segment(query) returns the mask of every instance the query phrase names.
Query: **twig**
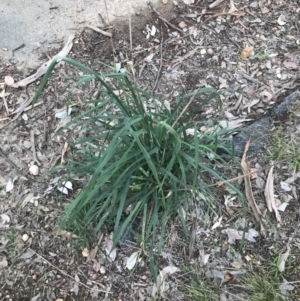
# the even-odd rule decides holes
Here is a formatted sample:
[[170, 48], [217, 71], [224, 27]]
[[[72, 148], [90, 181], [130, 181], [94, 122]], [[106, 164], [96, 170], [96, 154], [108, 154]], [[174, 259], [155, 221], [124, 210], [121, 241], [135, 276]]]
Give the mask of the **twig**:
[[167, 135], [171, 130], [171, 128], [172, 130], [178, 121], [182, 116], [185, 112], [189, 106], [195, 98], [197, 94], [198, 90], [197, 90], [191, 98], [187, 104], [179, 115], [175, 121], [172, 125], [167, 132]]
[[245, 15], [245, 13], [241, 11], [238, 11], [234, 12], [229, 12], [217, 13], [209, 17], [200, 24], [199, 27], [197, 27], [198, 30], [204, 26], [207, 22], [216, 17], [220, 16], [229, 15], [233, 16], [240, 17]]
[[88, 25], [84, 27], [89, 28], [103, 35], [108, 37], [112, 37], [112, 34], [109, 32], [107, 32], [94, 26]]
[[131, 21], [131, 17], [129, 14], [129, 30], [130, 44], [130, 49], [132, 52], [132, 32]]
[[[114, 60], [116, 64], [117, 60], [117, 59], [115, 55], [115, 50], [114, 43], [112, 37], [112, 35], [110, 39], [110, 40], [112, 48], [113, 56], [114, 54]], [[107, 4], [106, 0], [104, 0], [105, 9], [107, 17], [109, 27], [111, 24], [108, 12]], [[101, 17], [101, 18], [103, 17], [99, 14]]]
[[[264, 229], [261, 217], [261, 213], [255, 201], [252, 190], [250, 176], [246, 176], [245, 178], [244, 176], [245, 189], [245, 193], [248, 203], [254, 214], [255, 218], [260, 224], [260, 229], [261, 235], [265, 237], [266, 236], [265, 229]], [[250, 138], [246, 143], [243, 156], [241, 162], [242, 169], [244, 173], [249, 174], [250, 170], [246, 162], [246, 156], [250, 143]]]
[[[64, 271], [60, 269], [47, 260], [42, 256], [40, 255], [36, 252], [30, 248], [28, 249], [30, 250], [36, 254], [39, 257], [51, 266], [57, 270], [64, 275], [68, 277], [76, 282], [89, 289], [92, 289], [92, 288], [85, 284], [80, 281], [79, 282], [73, 277], [68, 274]], [[93, 289], [95, 291], [111, 294], [113, 293], [104, 290], [98, 289]], [[97, 284], [99, 284], [98, 282]]]
[[[5, 96], [5, 91], [4, 89], [0, 95], [0, 97], [2, 97], [6, 111], [9, 116], [9, 111], [7, 103]], [[8, 93], [7, 95], [9, 95]]]
[[201, 46], [197, 46], [186, 54], [185, 55], [173, 60], [171, 63], [173, 68], [184, 61], [184, 60], [189, 58], [192, 57]]
[[33, 154], [33, 158], [34, 160], [37, 164], [39, 166], [41, 165], [38, 159], [37, 158], [35, 147], [34, 131], [32, 129], [30, 132], [31, 147]]
[[161, 72], [162, 66], [163, 54], [162, 50], [163, 46], [163, 34], [162, 25], [161, 28], [161, 35], [160, 52], [160, 62], [159, 71], [158, 69], [156, 80], [152, 90], [152, 91], [153, 96], [156, 89], [158, 82], [159, 77]]
[[12, 161], [11, 161], [7, 155], [5, 154], [1, 148], [0, 146], [0, 154], [14, 167], [22, 174], [23, 174], [22, 170]]
[[215, 7], [224, 1], [225, 0], [217, 0], [208, 6], [210, 7], [208, 8], [214, 8]]
[[14, 53], [24, 47], [25, 47], [25, 44], [24, 43], [14, 49], [12, 51], [13, 57], [14, 55]]
[[167, 24], [172, 28], [180, 32], [182, 32], [184, 31], [174, 25], [163, 17], [157, 10], [153, 8], [151, 4], [148, 2], [149, 7], [155, 12], [160, 20]]

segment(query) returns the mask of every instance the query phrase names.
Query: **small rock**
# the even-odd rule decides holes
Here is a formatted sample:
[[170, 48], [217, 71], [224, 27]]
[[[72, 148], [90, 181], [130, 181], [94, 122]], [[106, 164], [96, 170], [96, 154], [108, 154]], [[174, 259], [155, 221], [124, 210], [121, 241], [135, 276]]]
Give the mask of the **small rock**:
[[105, 274], [106, 270], [104, 266], [101, 266], [100, 271], [101, 274]]
[[255, 8], [259, 7], [258, 6], [258, 2], [252, 2], [250, 5], [250, 7]]
[[39, 173], [39, 167], [36, 165], [32, 165], [31, 167], [30, 165], [29, 172], [33, 175], [38, 175]]
[[31, 147], [31, 142], [26, 140], [23, 142], [23, 144], [26, 149], [30, 149]]
[[25, 243], [29, 238], [28, 234], [24, 234], [22, 235], [22, 239]]

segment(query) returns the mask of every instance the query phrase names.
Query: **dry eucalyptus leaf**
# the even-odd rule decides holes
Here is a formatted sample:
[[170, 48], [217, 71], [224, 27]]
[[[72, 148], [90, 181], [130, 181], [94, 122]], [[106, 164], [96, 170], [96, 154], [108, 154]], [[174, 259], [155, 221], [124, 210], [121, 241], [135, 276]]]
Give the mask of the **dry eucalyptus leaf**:
[[282, 272], [285, 270], [285, 264], [287, 259], [288, 259], [290, 251], [290, 248], [288, 244], [287, 247], [287, 251], [279, 256], [278, 269], [281, 273]]
[[292, 190], [291, 186], [287, 183], [282, 181], [281, 183], [280, 181], [280, 184], [281, 188], [285, 191], [291, 191]]
[[0, 227], [8, 227], [8, 225], [10, 222], [10, 217], [6, 214], [1, 214], [0, 217]]
[[23, 259], [28, 259], [32, 257], [34, 254], [35, 256], [35, 252], [33, 250], [29, 249], [18, 258]]
[[82, 256], [85, 257], [89, 257], [89, 250], [86, 248], [85, 247], [82, 251]]
[[74, 239], [79, 237], [75, 234], [71, 234], [73, 233], [63, 230], [62, 230], [57, 234], [60, 236], [64, 239], [70, 239], [72, 237]]
[[286, 17], [284, 15], [280, 15], [277, 21], [277, 23], [281, 26], [285, 25], [286, 23]]
[[[243, 231], [239, 231], [235, 229], [226, 229], [222, 230], [222, 233], [226, 233], [228, 236], [228, 243], [230, 244], [234, 244], [236, 240], [241, 240], [243, 236]], [[254, 229], [248, 229], [250, 230], [245, 233], [245, 239], [252, 242], [256, 242], [255, 237], [259, 236], [259, 233]]]
[[283, 65], [289, 70], [294, 70], [298, 68], [297, 63], [292, 61], [287, 61], [283, 62]]
[[11, 179], [7, 182], [6, 187], [6, 192], [9, 192], [13, 190], [14, 186], [13, 181]]
[[189, 5], [194, 3], [194, 0], [181, 0], [187, 5]]
[[132, 253], [130, 257], [129, 256], [126, 262], [126, 266], [128, 270], [132, 270], [136, 263], [139, 256], [139, 252], [136, 252]]
[[211, 229], [213, 230], [221, 226], [221, 222], [223, 217], [222, 216], [216, 221], [218, 222], [215, 222]]
[[248, 47], [244, 48], [241, 54], [241, 58], [242, 60], [246, 60], [252, 53], [253, 51], [253, 47], [249, 46], [251, 47]]
[[114, 261], [116, 257], [116, 248], [112, 249], [113, 247], [113, 233], [111, 233], [107, 238], [105, 242], [105, 249], [106, 253], [108, 256], [110, 260], [110, 261]]
[[3, 258], [0, 262], [0, 269], [6, 268], [8, 266], [8, 262], [7, 262], [6, 258]]
[[154, 285], [152, 289], [152, 295], [154, 298], [157, 294], [158, 293], [160, 295], [167, 290], [167, 286], [165, 284], [165, 280], [168, 274], [173, 274], [178, 271], [180, 271], [177, 267], [173, 266], [168, 266], [164, 268], [161, 270], [157, 278], [157, 283], [155, 284]]

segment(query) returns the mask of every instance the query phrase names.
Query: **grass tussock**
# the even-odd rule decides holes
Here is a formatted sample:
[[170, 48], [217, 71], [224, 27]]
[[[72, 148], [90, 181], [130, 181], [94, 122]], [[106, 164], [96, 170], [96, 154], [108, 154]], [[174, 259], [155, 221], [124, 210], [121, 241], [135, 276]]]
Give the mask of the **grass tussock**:
[[[205, 133], [198, 130], [198, 124], [193, 121], [193, 115], [198, 113], [203, 107], [213, 99], [218, 99], [221, 110], [220, 92], [212, 88], [201, 88], [178, 99], [170, 110], [167, 103], [163, 103], [148, 93], [133, 86], [125, 73], [98, 74], [89, 68], [71, 59], [64, 58], [65, 61], [85, 74], [78, 80], [76, 87], [91, 81], [96, 82], [97, 96], [84, 101], [85, 110], [73, 119], [65, 128], [72, 128], [72, 133], [85, 133], [68, 141], [73, 154], [62, 168], [68, 170], [70, 178], [78, 177], [86, 179], [86, 183], [79, 193], [66, 209], [61, 225], [79, 233], [97, 233], [103, 226], [114, 225], [114, 243], [118, 241], [123, 232], [139, 217], [141, 221], [141, 240], [144, 244], [158, 232], [160, 239], [158, 249], [162, 246], [167, 223], [172, 218], [179, 216], [185, 228], [186, 204], [189, 198], [203, 199], [209, 209], [219, 203], [214, 184], [218, 181], [224, 182], [227, 178], [215, 168], [216, 162], [228, 172], [232, 171], [232, 165], [220, 153], [230, 153], [226, 146], [227, 130], [207, 122], [206, 126], [211, 126], [211, 130]], [[188, 107], [196, 96], [202, 100], [200, 105], [192, 113]], [[54, 67], [53, 62], [45, 76], [36, 96], [40, 94]], [[228, 190], [239, 192], [232, 183], [227, 182]]]

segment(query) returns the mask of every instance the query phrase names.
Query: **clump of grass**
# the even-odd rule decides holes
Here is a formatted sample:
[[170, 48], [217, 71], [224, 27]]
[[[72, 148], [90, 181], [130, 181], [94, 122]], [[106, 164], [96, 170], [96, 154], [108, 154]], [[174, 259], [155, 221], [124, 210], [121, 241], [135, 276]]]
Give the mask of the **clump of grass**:
[[268, 278], [267, 275], [254, 275], [246, 279], [245, 284], [245, 288], [249, 294], [248, 301], [279, 301], [286, 300], [286, 297], [282, 295], [279, 291], [279, 287], [278, 283], [274, 280]]
[[200, 277], [195, 277], [192, 281], [190, 286], [187, 287], [189, 300], [202, 301], [212, 301], [219, 300], [221, 292], [221, 289], [212, 285], [207, 281], [205, 280], [201, 280]]
[[289, 171], [293, 171], [292, 170], [296, 171], [300, 170], [300, 149], [298, 144], [285, 135], [284, 136], [284, 131], [282, 127], [278, 127], [278, 129], [274, 130], [271, 136], [271, 146], [270, 150], [271, 154], [273, 160], [287, 163]]
[[[212, 88], [202, 88], [180, 98], [171, 110], [150, 94], [133, 86], [124, 72], [99, 75], [89, 68], [71, 59], [64, 58], [65, 61], [86, 74], [79, 79], [77, 86], [90, 81], [95, 81], [98, 86], [98, 92], [95, 98], [85, 101], [86, 110], [71, 121], [66, 128], [72, 127], [72, 132], [85, 130], [84, 137], [68, 141], [72, 149], [72, 155], [66, 165], [62, 167], [70, 172], [70, 177], [86, 177], [86, 183], [77, 196], [66, 209], [61, 225], [81, 234], [88, 229], [96, 234], [103, 226], [114, 225], [114, 244], [118, 241], [122, 234], [138, 217], [142, 220], [141, 241], [145, 243], [159, 231], [160, 239], [158, 249], [162, 246], [167, 223], [172, 218], [179, 215], [185, 227], [185, 212], [183, 206], [189, 197], [201, 198], [211, 210], [213, 201], [218, 205], [218, 197], [212, 184], [221, 181], [232, 191], [239, 192], [231, 182], [226, 183], [226, 177], [214, 167], [216, 162], [224, 167], [227, 173], [233, 172], [232, 164], [219, 153], [231, 153], [225, 138], [228, 134], [228, 130], [216, 126], [208, 133], [199, 132], [197, 125], [193, 120], [193, 115], [200, 111], [202, 107], [214, 98], [219, 99], [221, 108], [220, 92]], [[189, 112], [188, 106], [196, 96], [202, 96], [202, 103], [195, 112]], [[37, 93], [36, 98], [42, 90], [54, 67], [54, 62], [49, 68]]]

